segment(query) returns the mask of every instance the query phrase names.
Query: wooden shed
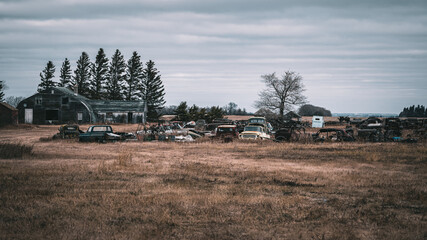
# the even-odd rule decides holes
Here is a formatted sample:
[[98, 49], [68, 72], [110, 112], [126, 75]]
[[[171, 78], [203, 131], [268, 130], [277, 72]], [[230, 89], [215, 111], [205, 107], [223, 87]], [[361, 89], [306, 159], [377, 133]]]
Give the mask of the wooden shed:
[[10, 125], [14, 125], [18, 123], [18, 110], [14, 107], [4, 102], [0, 102], [0, 128], [1, 126]]

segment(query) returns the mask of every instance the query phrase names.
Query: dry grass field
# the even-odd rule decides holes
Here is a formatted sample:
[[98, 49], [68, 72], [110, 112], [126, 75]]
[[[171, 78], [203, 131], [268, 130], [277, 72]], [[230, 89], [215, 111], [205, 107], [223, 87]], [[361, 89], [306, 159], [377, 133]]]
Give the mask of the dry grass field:
[[[32, 152], [24, 154], [22, 158], [0, 159], [0, 239], [427, 239], [427, 143], [410, 144], [386, 143], [321, 143], [317, 144], [260, 142], [213, 143], [209, 142], [181, 143], [148, 142], [96, 143], [80, 143], [74, 140], [40, 141], [40, 138], [49, 137], [56, 133], [58, 126], [26, 126], [17, 128], [0, 129], [0, 143], [11, 142], [33, 147]], [[136, 130], [136, 125], [113, 126], [114, 130], [123, 131]]]

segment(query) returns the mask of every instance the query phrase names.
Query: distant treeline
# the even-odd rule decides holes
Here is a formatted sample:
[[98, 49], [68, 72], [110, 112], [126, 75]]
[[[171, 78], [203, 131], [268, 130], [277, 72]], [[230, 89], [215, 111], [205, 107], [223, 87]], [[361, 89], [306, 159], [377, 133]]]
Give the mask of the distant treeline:
[[175, 108], [173, 112], [176, 116], [174, 120], [181, 121], [192, 121], [192, 120], [196, 121], [200, 119], [204, 119], [206, 122], [210, 123], [214, 119], [218, 118], [222, 118], [225, 114], [224, 110], [218, 106], [214, 106], [209, 108], [201, 108], [195, 105], [188, 107], [186, 102], [181, 102], [180, 105]]
[[417, 106], [413, 105], [411, 106], [406, 108], [406, 106], [403, 110], [399, 115], [399, 117], [427, 117], [427, 110], [424, 105], [419, 105]]
[[194, 104], [190, 108], [187, 104], [187, 102], [183, 101], [177, 106], [171, 105], [173, 106], [167, 106], [162, 109], [161, 113], [164, 115], [176, 115], [176, 118], [173, 120], [183, 121], [187, 121], [203, 119], [210, 123], [214, 119], [221, 118], [225, 115], [251, 115], [254, 113], [248, 113], [245, 109], [237, 108], [237, 104], [231, 102], [222, 108], [218, 106], [206, 107], [200, 107]]
[[326, 109], [322, 107], [315, 106], [310, 104], [306, 104], [306, 105], [301, 106], [298, 112], [299, 115], [304, 116], [332, 116], [331, 111]]

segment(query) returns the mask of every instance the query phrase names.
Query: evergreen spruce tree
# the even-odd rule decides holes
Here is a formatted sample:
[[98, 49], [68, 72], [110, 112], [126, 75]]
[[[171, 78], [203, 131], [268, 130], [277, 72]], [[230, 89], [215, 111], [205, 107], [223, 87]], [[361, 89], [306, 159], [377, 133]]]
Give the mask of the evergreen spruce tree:
[[189, 114], [187, 109], [188, 109], [187, 103], [184, 101], [182, 102], [181, 102], [174, 112], [176, 116], [175, 119], [175, 120], [182, 121], [189, 121]]
[[413, 105], [411, 106], [406, 108], [406, 106], [403, 110], [399, 115], [399, 117], [423, 117], [427, 116], [427, 110], [425, 106], [423, 105], [419, 105], [415, 107], [415, 105]]
[[215, 119], [219, 118], [223, 118], [224, 114], [225, 114], [223, 110], [223, 109], [218, 106], [212, 106], [209, 110], [208, 114], [207, 115], [207, 120], [208, 122], [212, 122]]
[[40, 92], [50, 87], [55, 87], [56, 85], [57, 84], [53, 81], [55, 70], [55, 65], [51, 62], [53, 61], [48, 61], [48, 62], [45, 68], [40, 74], [41, 81], [38, 87], [37, 91]]
[[6, 88], [5, 82], [1, 80], [0, 81], [0, 102], [4, 102], [5, 101], [4, 96], [5, 96], [4, 91]]
[[192, 104], [194, 105], [190, 107], [188, 111], [189, 116], [190, 120], [197, 121], [199, 117], [199, 112], [200, 110], [198, 106], [194, 104]]
[[101, 99], [103, 98], [105, 94], [104, 89], [106, 83], [108, 79], [108, 63], [109, 61], [104, 52], [103, 48], [100, 48], [96, 57], [95, 63], [92, 66], [92, 77], [90, 83], [89, 90], [91, 98], [92, 99]]
[[124, 86], [123, 85], [126, 78], [126, 64], [124, 59], [120, 51], [117, 49], [112, 57], [112, 59], [110, 65], [109, 73], [109, 77], [106, 84], [106, 89], [107, 99], [114, 100], [123, 100], [123, 90]]
[[76, 69], [74, 72], [75, 75], [72, 82], [73, 86], [78, 88], [78, 94], [82, 95], [86, 97], [89, 97], [89, 83], [91, 75], [91, 62], [90, 62], [88, 54], [86, 52], [82, 52], [82, 54], [78, 60]]
[[63, 87], [67, 87], [71, 86], [71, 75], [72, 71], [71, 69], [69, 60], [66, 58], [65, 58], [60, 71], [60, 78], [59, 76], [60, 81], [58, 85], [58, 86]]
[[132, 57], [128, 60], [127, 64], [126, 75], [126, 83], [124, 94], [125, 92], [125, 99], [128, 101], [139, 99], [138, 92], [137, 93], [138, 86], [141, 82], [143, 73], [143, 66], [141, 62], [140, 57], [136, 51], [134, 51]]
[[146, 101], [148, 109], [147, 116], [147, 121], [153, 121], [157, 120], [159, 116], [159, 112], [163, 107], [165, 103], [164, 97], [165, 93], [164, 92], [164, 88], [163, 84], [161, 80], [161, 76], [155, 67], [154, 68], [155, 63], [151, 60], [146, 63], [146, 67], [143, 72], [143, 78], [140, 87], [140, 91], [142, 95], [142, 100]]
[[197, 113], [197, 118], [194, 120], [196, 121], [200, 119], [202, 119], [207, 120], [208, 114], [208, 109], [206, 108], [200, 108], [198, 114]]

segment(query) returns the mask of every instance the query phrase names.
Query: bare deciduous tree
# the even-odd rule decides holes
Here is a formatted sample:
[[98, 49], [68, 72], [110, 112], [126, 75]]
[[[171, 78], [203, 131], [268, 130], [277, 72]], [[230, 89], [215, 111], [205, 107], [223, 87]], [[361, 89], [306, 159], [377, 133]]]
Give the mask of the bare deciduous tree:
[[282, 118], [284, 114], [285, 110], [292, 110], [293, 105], [300, 105], [306, 103], [306, 97], [302, 94], [305, 90], [302, 81], [302, 77], [294, 72], [290, 71], [286, 71], [281, 77], [280, 80], [274, 73], [261, 76], [263, 81], [266, 85], [267, 88], [261, 91], [259, 94], [260, 99], [255, 102], [255, 107], [260, 108], [266, 108], [275, 111], [279, 111], [279, 117]]
[[4, 100], [4, 95], [5, 97], [4, 90], [8, 89], [7, 88], [7, 84], [6, 86], [5, 81], [0, 80], [0, 102], [3, 102]]
[[14, 96], [10, 96], [5, 99], [5, 102], [12, 106], [16, 108], [19, 103], [26, 98], [21, 96], [16, 97]]

